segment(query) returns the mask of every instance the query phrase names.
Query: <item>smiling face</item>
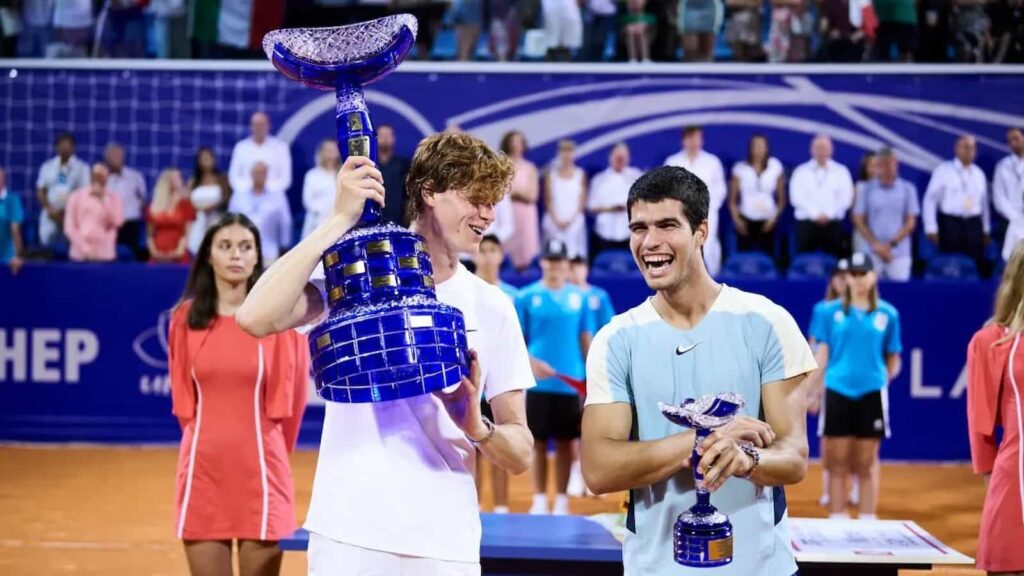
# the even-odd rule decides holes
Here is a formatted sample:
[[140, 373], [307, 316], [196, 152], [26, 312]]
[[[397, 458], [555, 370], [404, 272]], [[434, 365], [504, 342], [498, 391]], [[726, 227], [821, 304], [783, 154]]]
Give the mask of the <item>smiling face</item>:
[[488, 202], [472, 203], [461, 190], [450, 190], [440, 194], [427, 194], [424, 199], [425, 203], [430, 209], [430, 213], [435, 220], [449, 251], [457, 253], [476, 254], [485, 231], [494, 220], [493, 204]]
[[217, 231], [212, 239], [210, 250], [209, 262], [215, 278], [226, 283], [235, 284], [247, 281], [252, 275], [258, 260], [258, 254], [255, 237], [249, 229], [239, 224], [231, 224]]
[[706, 220], [699, 225], [696, 231], [692, 229], [684, 213], [683, 202], [673, 199], [666, 199], [655, 202], [638, 201], [630, 208], [630, 250], [649, 288], [656, 291], [676, 291], [698, 276], [700, 267], [704, 266], [701, 249], [707, 235], [707, 224]]

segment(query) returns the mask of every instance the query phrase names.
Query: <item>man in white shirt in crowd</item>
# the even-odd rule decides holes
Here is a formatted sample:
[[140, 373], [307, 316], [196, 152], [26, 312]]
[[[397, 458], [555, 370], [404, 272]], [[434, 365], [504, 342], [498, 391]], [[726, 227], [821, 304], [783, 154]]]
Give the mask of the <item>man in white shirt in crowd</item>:
[[[535, 385], [515, 307], [502, 290], [473, 275], [459, 261], [459, 253], [475, 253], [493, 216], [493, 206], [508, 192], [513, 174], [512, 163], [477, 138], [447, 131], [424, 138], [414, 155], [410, 171], [407, 214], [413, 231], [423, 236], [432, 264], [438, 299], [459, 309], [464, 315], [469, 346], [474, 352], [469, 375], [454, 392], [433, 394], [381, 403], [347, 404], [328, 402], [306, 529], [310, 530], [309, 573], [313, 575], [386, 574], [478, 576], [481, 528], [474, 477], [476, 447], [488, 459], [516, 475], [529, 469], [534, 442], [526, 425], [524, 390]], [[241, 328], [257, 337], [311, 323], [327, 308], [321, 275], [310, 280], [324, 252], [359, 222], [365, 200], [384, 204], [383, 176], [367, 157], [349, 157], [339, 172], [335, 212], [263, 274], [235, 316]], [[483, 418], [480, 409], [481, 390], [492, 408], [494, 421]]]
[[718, 234], [719, 212], [727, 197], [727, 190], [723, 165], [718, 157], [703, 150], [703, 129], [699, 126], [692, 125], [684, 128], [682, 134], [682, 151], [668, 157], [663, 165], [682, 167], [696, 175], [708, 188], [710, 200], [708, 218], [708, 236], [703, 246], [703, 255], [709, 274], [715, 277], [721, 268], [722, 250]]
[[123, 208], [124, 222], [118, 231], [117, 244], [129, 247], [139, 260], [148, 260], [142, 239], [145, 235], [144, 213], [147, 205], [148, 197], [145, 182], [141, 173], [125, 165], [125, 151], [119, 143], [109, 143], [105, 150], [105, 160], [109, 173], [107, 180], [107, 189], [121, 198]]
[[265, 267], [273, 263], [292, 242], [293, 221], [289, 204], [285, 195], [268, 188], [268, 166], [262, 162], [258, 162], [251, 168], [251, 178], [244, 187], [236, 188], [229, 203], [229, 211], [243, 214], [250, 218], [260, 231], [263, 261]]
[[984, 248], [990, 240], [990, 213], [986, 175], [974, 162], [976, 157], [976, 142], [973, 136], [963, 135], [957, 139], [955, 147], [955, 159], [941, 164], [934, 170], [923, 200], [923, 218], [924, 230], [929, 240], [938, 246], [941, 252], [963, 254], [975, 260], [979, 270], [984, 274]]
[[849, 169], [833, 160], [833, 143], [827, 135], [817, 135], [812, 142], [811, 149], [812, 159], [796, 168], [793, 173], [789, 189], [796, 222], [796, 232], [797, 252], [802, 253], [821, 251], [839, 257], [846, 250], [842, 224], [854, 200], [854, 185]]
[[90, 185], [91, 179], [90, 167], [75, 155], [75, 138], [69, 133], [61, 133], [55, 140], [56, 156], [48, 160], [41, 165], [36, 184], [37, 196], [41, 206], [40, 219], [38, 232], [40, 243], [45, 247], [51, 247], [66, 239], [63, 232], [64, 222], [64, 212], [68, 198], [73, 191]]
[[587, 211], [595, 217], [595, 224], [592, 237], [590, 254], [592, 258], [602, 251], [610, 249], [628, 250], [630, 233], [628, 227], [628, 217], [626, 211], [626, 204], [630, 187], [643, 173], [630, 165], [630, 151], [626, 143], [618, 143], [612, 149], [609, 155], [608, 168], [595, 176], [591, 182], [588, 200]]
[[255, 112], [251, 118], [250, 125], [251, 135], [235, 144], [232, 154], [228, 174], [230, 186], [234, 191], [249, 187], [253, 165], [259, 162], [265, 163], [269, 169], [267, 185], [272, 191], [287, 194], [292, 180], [292, 162], [290, 150], [287, 144], [270, 134], [271, 126], [268, 116], [263, 112]]
[[855, 251], [871, 254], [879, 279], [899, 281], [909, 281], [912, 270], [912, 255], [911, 238], [915, 229], [920, 209], [917, 189], [914, 185], [898, 176], [898, 160], [894, 150], [886, 148], [878, 152], [879, 172], [878, 178], [867, 182], [857, 197], [852, 217], [857, 233], [855, 237]]
[[1024, 129], [1015, 126], [1007, 131], [1007, 142], [1011, 152], [996, 165], [992, 187], [993, 203], [996, 210], [1008, 223], [1001, 257], [1007, 261], [1017, 242], [1024, 238]]

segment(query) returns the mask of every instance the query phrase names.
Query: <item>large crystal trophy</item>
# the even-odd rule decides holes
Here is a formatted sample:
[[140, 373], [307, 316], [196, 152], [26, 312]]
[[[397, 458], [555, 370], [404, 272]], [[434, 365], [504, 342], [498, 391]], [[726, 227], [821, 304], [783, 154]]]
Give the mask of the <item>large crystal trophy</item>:
[[688, 399], [678, 406], [659, 403], [659, 407], [666, 418], [675, 424], [694, 429], [696, 433], [691, 461], [696, 486], [697, 500], [696, 504], [677, 518], [673, 531], [674, 559], [679, 564], [691, 567], [714, 567], [726, 565], [733, 561], [733, 532], [731, 523], [726, 515], [718, 511], [710, 502], [710, 494], [704, 485], [703, 476], [699, 471], [700, 456], [697, 449], [713, 430], [730, 422], [737, 414], [744, 404], [742, 397], [734, 392], [703, 396], [698, 399]]
[[[379, 402], [421, 395], [457, 385], [468, 372], [468, 347], [462, 313], [436, 300], [431, 263], [422, 237], [394, 223], [382, 222], [379, 205], [367, 201], [359, 224], [328, 249], [322, 257], [330, 311], [328, 318], [309, 333], [316, 391], [324, 400], [347, 403]], [[264, 37], [263, 46], [268, 57], [283, 75], [314, 89], [334, 91], [337, 99], [336, 121], [338, 146], [344, 157], [359, 155], [377, 161], [376, 137], [363, 94], [363, 87], [396, 70], [414, 44], [418, 21], [409, 14], [398, 14], [354, 25], [330, 28], [273, 30]]]

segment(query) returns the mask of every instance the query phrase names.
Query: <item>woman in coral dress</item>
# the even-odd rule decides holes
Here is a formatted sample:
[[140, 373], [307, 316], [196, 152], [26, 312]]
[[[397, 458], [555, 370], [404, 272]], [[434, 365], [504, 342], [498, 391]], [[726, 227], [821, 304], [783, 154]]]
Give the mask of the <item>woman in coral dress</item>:
[[293, 330], [258, 339], [245, 334], [236, 323], [233, 315], [260, 274], [262, 263], [258, 229], [245, 215], [228, 214], [207, 230], [191, 271], [181, 304], [175, 309], [170, 328], [169, 350], [173, 411], [181, 423], [183, 434], [178, 460], [175, 528], [177, 537], [183, 540], [192, 575], [232, 575], [232, 545], [237, 540], [240, 571], [243, 576], [278, 574], [282, 555], [276, 542], [296, 529], [293, 488], [289, 457], [294, 448], [305, 404], [309, 356], [305, 338]]
[[[1001, 573], [1024, 574], [1024, 496], [1024, 416], [1024, 337], [1024, 241], [1017, 244], [1006, 267], [997, 295], [995, 311], [992, 321], [974, 335], [968, 348], [968, 419], [972, 461], [975, 472], [986, 476], [988, 486], [984, 504], [977, 551], [977, 566], [991, 574]], [[996, 444], [996, 429], [1002, 427], [1002, 441]]]
[[187, 242], [189, 227], [196, 218], [196, 212], [188, 197], [180, 171], [172, 168], [164, 170], [160, 175], [154, 190], [153, 198], [145, 213], [147, 228], [147, 241], [151, 262], [189, 263], [189, 255]]
[[525, 158], [527, 147], [524, 135], [516, 130], [503, 135], [500, 149], [514, 161], [515, 170], [510, 193], [514, 218], [514, 230], [506, 245], [509, 258], [514, 267], [520, 270], [525, 269], [540, 254], [540, 228], [538, 212], [539, 188], [539, 178], [536, 166]]

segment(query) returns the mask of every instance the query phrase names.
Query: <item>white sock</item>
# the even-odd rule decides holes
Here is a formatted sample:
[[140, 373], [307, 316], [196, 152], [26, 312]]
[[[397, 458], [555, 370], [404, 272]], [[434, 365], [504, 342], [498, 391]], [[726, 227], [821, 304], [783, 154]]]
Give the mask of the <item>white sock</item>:
[[836, 513], [830, 513], [829, 515], [829, 519], [849, 519], [850, 517], [848, 513], [846, 512], [840, 512]]
[[858, 515], [858, 519], [863, 520], [877, 520], [877, 515], [875, 514], [870, 514], [862, 513]]
[[495, 506], [494, 509], [494, 513], [497, 514], [508, 514], [509, 510], [508, 506]]
[[536, 493], [533, 498], [533, 507], [547, 507], [548, 500], [547, 499], [547, 495], [542, 493]]
[[555, 500], [554, 505], [552, 510], [554, 514], [568, 514], [569, 510], [569, 499], [567, 494], [557, 494]]

